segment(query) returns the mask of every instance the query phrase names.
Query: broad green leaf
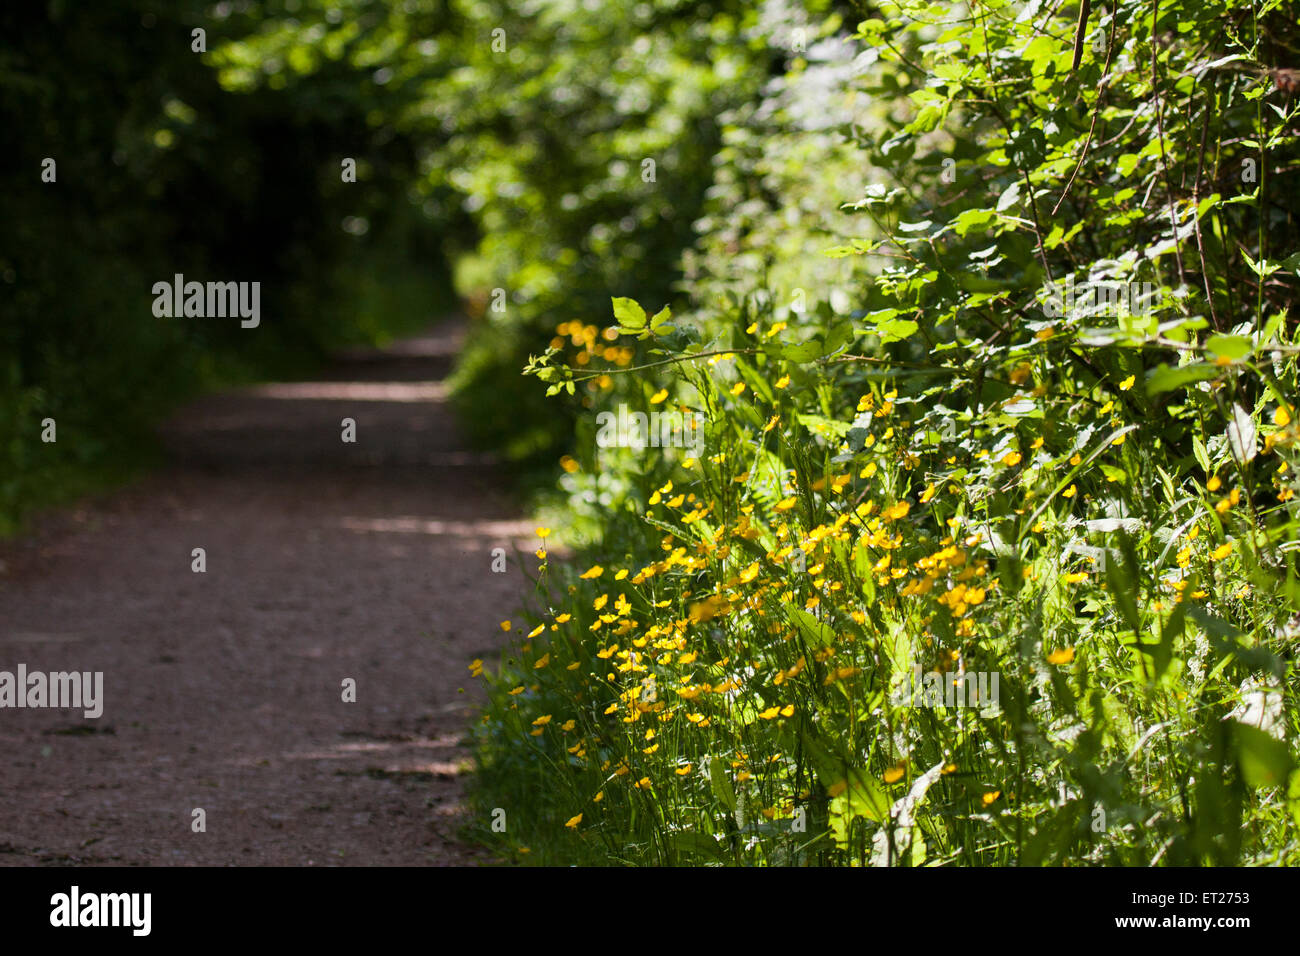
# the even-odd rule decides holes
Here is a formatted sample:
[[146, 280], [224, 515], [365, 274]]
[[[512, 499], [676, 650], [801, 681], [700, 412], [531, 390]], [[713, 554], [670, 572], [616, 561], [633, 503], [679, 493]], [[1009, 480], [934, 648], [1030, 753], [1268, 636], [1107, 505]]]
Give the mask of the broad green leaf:
[[1210, 337], [1205, 344], [1205, 348], [1213, 354], [1236, 360], [1243, 359], [1252, 352], [1252, 345], [1250, 339], [1240, 335], [1217, 334]]
[[1247, 783], [1256, 788], [1270, 788], [1287, 784], [1295, 763], [1285, 742], [1276, 739], [1261, 729], [1233, 720], [1232, 727], [1242, 774]]
[[733, 786], [724, 766], [722, 759], [715, 756], [709, 758], [709, 774], [712, 791], [728, 810], [732, 812], [736, 810], [737, 802]]
[[1210, 363], [1194, 363], [1186, 366], [1173, 367], [1163, 364], [1159, 365], [1149, 373], [1146, 382], [1147, 395], [1154, 395], [1186, 386], [1194, 382], [1212, 378], [1222, 370]]
[[1238, 404], [1233, 404], [1232, 409], [1232, 418], [1227, 427], [1227, 435], [1230, 447], [1235, 458], [1243, 464], [1254, 459], [1257, 453], [1257, 439], [1256, 428], [1252, 415]]
[[647, 322], [646, 314], [640, 305], [632, 299], [624, 297], [613, 297], [612, 302], [614, 315], [620, 326], [628, 329], [637, 330], [644, 328]]

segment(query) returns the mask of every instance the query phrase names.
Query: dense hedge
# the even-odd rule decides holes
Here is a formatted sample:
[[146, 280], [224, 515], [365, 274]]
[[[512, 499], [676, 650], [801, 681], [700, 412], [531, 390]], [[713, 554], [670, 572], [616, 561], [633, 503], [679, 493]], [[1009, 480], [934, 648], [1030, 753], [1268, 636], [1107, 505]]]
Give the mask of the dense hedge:
[[[699, 239], [683, 260], [688, 307], [657, 315], [663, 299], [618, 300], [605, 321], [566, 324], [530, 367], [556, 397], [589, 409], [564, 480], [597, 543], [572, 573], [548, 561], [527, 637], [501, 665], [475, 663], [492, 696], [479, 733], [482, 811], [514, 808], [510, 831], [484, 838], [543, 862], [939, 864], [1265, 864], [1300, 860], [1294, 651], [1300, 607], [1294, 556], [1295, 324], [1288, 312], [1297, 284], [1296, 101], [1288, 64], [1299, 38], [1293, 9], [1279, 3], [1120, 2], [1092, 12], [990, 1], [954, 7], [909, 1], [878, 5], [852, 29], [833, 29], [761, 97], [727, 117]], [[677, 406], [706, 420], [704, 450], [599, 447], [593, 413], [622, 406], [644, 412]], [[970, 708], [945, 693], [980, 682], [997, 696]]]

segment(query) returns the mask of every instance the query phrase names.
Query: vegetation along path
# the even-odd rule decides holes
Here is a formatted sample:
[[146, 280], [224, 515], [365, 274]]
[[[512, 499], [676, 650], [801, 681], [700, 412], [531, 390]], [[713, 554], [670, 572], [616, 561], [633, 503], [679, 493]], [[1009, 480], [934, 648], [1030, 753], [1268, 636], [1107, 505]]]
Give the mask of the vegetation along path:
[[[0, 865], [54, 863], [259, 865], [462, 864], [476, 858], [456, 837], [466, 752], [460, 745], [475, 693], [465, 665], [490, 653], [522, 584], [513, 555], [532, 535], [494, 479], [491, 461], [465, 450], [446, 405], [444, 379], [462, 329], [452, 323], [381, 352], [352, 353], [319, 381], [276, 384], [209, 397], [184, 410], [163, 430], [172, 461], [164, 470], [110, 499], [52, 519], [0, 553], [0, 671], [103, 671], [103, 716], [93, 720], [72, 709], [0, 709]], [[491, 573], [494, 546], [511, 555], [507, 573]], [[356, 420], [356, 442], [342, 441], [344, 418]], [[346, 679], [356, 680], [356, 702], [343, 701]], [[203, 548], [206, 571], [194, 571], [196, 548]]]

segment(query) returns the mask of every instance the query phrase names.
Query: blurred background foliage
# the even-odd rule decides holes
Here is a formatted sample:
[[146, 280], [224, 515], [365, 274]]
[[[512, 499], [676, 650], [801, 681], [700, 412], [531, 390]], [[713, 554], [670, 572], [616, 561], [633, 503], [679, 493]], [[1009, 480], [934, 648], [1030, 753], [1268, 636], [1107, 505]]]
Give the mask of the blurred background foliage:
[[[289, 0], [261, 3], [122, 0], [86, 5], [53, 1], [9, 6], [0, 14], [0, 103], [16, 141], [4, 156], [0, 288], [6, 292], [0, 342], [0, 521], [9, 527], [24, 508], [98, 480], [103, 469], [139, 459], [150, 423], [193, 390], [259, 376], [304, 373], [336, 344], [383, 339], [464, 305], [477, 321], [454, 380], [456, 399], [479, 442], [503, 450], [522, 474], [545, 475], [569, 444], [576, 409], [538, 404], [536, 384], [518, 378], [527, 357], [563, 319], [599, 320], [607, 311], [611, 288], [663, 303], [674, 298], [721, 143], [720, 115], [754, 100], [764, 81], [785, 69], [794, 29], [808, 19], [807, 11], [733, 2], [512, 3], [489, 0]], [[193, 279], [262, 281], [263, 326], [254, 334], [221, 320], [157, 320], [151, 315], [151, 285], [180, 272]], [[45, 416], [59, 422], [58, 444], [33, 444]], [[357, 183], [340, 181], [343, 157], [357, 160]], [[44, 158], [57, 160], [57, 183], [39, 181]]]

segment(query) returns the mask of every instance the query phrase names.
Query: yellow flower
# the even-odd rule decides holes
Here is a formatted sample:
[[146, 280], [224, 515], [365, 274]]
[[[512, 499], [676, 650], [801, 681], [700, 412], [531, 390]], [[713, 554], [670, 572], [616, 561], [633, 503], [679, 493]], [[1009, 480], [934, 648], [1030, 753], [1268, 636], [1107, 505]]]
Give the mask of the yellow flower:
[[568, 719], [562, 726], [561, 724], [561, 729], [566, 732], [571, 732], [574, 728], [576, 724], [575, 719]]
[[1002, 457], [1001, 462], [1008, 467], [1013, 467], [1020, 463], [1022, 459], [1022, 455], [1016, 451], [1010, 451]]
[[1207, 490], [1211, 492], [1217, 491], [1221, 486], [1221, 481], [1217, 475], [1210, 478], [1206, 485]]
[[1065, 575], [1064, 580], [1068, 583], [1079, 583], [1088, 580], [1088, 574], [1084, 572], [1075, 572]]
[[551, 533], [551, 529], [547, 528], [540, 527], [536, 529], [536, 533], [540, 538], [544, 538], [548, 537]]
[[583, 814], [580, 813], [566, 821], [565, 828], [576, 829], [583, 819]]
[[930, 483], [922, 493], [919, 498], [919, 501], [924, 504], [929, 502], [933, 498], [936, 493], [936, 487], [934, 483]]
[[1062, 492], [1062, 497], [1071, 498], [1077, 494], [1077, 485], [1072, 484]]
[[784, 389], [790, 384], [790, 378], [788, 375], [784, 375], [775, 383], [774, 387], [778, 389]]
[[1135, 382], [1135, 376], [1130, 375], [1120, 383], [1119, 387], [1121, 391], [1126, 391], [1132, 388]]
[[1000, 790], [996, 790], [983, 794], [982, 801], [985, 806], [989, 806], [1000, 797]]
[[595, 565], [579, 576], [583, 579], [593, 579], [598, 578], [603, 574], [604, 570], [600, 565]]
[[1058, 649], [1049, 653], [1047, 656], [1048, 663], [1055, 665], [1070, 663], [1074, 658], [1074, 648], [1072, 647]]
[[730, 395], [737, 397], [741, 395], [745, 391], [746, 387], [744, 383], [739, 382], [734, 385], [730, 391]]
[[659, 404], [666, 400], [668, 393], [667, 389], [661, 389], [652, 396], [650, 400], [650, 404]]
[[538, 718], [532, 722], [534, 726], [544, 726], [552, 720], [552, 715], [548, 714]]
[[884, 771], [883, 779], [886, 784], [891, 784], [896, 782], [903, 777], [905, 770], [903, 763]]
[[882, 516], [889, 520], [895, 520], [903, 518], [909, 513], [910, 509], [909, 503], [905, 501], [899, 501], [882, 512]]
[[683, 766], [676, 768], [675, 773], [679, 776], [689, 775], [692, 771], [693, 768], [691, 764], [687, 764]]
[[1213, 561], [1218, 561], [1228, 556], [1233, 550], [1233, 542], [1227, 542], [1217, 548], [1211, 553], [1210, 558]]
[[549, 653], [545, 654], [534, 663], [534, 669], [543, 669], [549, 664], [550, 660]]
[[710, 595], [702, 601], [693, 603], [690, 607], [687, 618], [693, 623], [701, 623], [711, 620], [726, 609], [726, 600], [716, 595]]
[[780, 709], [778, 706], [772, 706], [763, 711], [759, 715], [761, 719], [774, 719], [779, 715]]
[[511, 629], [511, 623], [508, 619], [504, 621], [500, 622], [500, 626], [503, 632], [509, 632]]
[[1292, 419], [1290, 412], [1285, 406], [1279, 405], [1273, 415], [1273, 420], [1274, 424], [1279, 426], [1284, 427], [1290, 423]]

